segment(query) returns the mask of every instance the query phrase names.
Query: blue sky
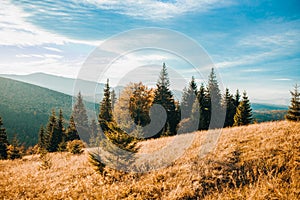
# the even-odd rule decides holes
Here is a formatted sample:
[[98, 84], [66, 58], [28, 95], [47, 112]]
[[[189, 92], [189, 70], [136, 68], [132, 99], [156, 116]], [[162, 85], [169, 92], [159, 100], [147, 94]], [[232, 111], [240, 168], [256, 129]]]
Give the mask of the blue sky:
[[[145, 1], [124, 0], [120, 1], [114, 0], [54, 0], [50, 1], [42, 0], [38, 1], [22, 0], [2, 0], [0, 4], [0, 73], [21, 74], [27, 74], [37, 72], [42, 72], [69, 77], [76, 77], [82, 65], [91, 52], [104, 41], [108, 39], [113, 35], [132, 29], [150, 27], [156, 27], [174, 30], [182, 33], [194, 40], [203, 47], [214, 63], [222, 79], [221, 84], [229, 88], [233, 93], [237, 88], [247, 91], [250, 99], [254, 102], [262, 102], [282, 104], [288, 104], [290, 98], [289, 93], [295, 83], [300, 83], [300, 3], [296, 0], [283, 1], [261, 0], [226, 0], [168, 0]], [[194, 74], [188, 73], [190, 66], [183, 61], [169, 54], [162, 52], [145, 51], [131, 54], [124, 58], [115, 73], [127, 73], [130, 66], [138, 66], [154, 64], [160, 65], [163, 61], [187, 79]], [[195, 75], [200, 82], [202, 77]]]

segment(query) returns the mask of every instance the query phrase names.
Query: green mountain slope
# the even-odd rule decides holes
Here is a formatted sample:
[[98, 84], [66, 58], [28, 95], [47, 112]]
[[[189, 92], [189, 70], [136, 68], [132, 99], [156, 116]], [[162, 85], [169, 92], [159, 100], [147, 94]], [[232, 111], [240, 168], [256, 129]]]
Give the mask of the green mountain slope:
[[[36, 144], [38, 138], [37, 135], [40, 126], [47, 123], [49, 115], [51, 112], [52, 108], [55, 108], [57, 113], [60, 107], [63, 111], [65, 119], [68, 120], [72, 109], [72, 97], [68, 95], [37, 86], [5, 78], [0, 78], [0, 115], [3, 119], [4, 125], [7, 130], [9, 139], [16, 133], [21, 143], [25, 144], [25, 146], [30, 146]], [[89, 103], [85, 103], [90, 110], [94, 108], [96, 104]]]

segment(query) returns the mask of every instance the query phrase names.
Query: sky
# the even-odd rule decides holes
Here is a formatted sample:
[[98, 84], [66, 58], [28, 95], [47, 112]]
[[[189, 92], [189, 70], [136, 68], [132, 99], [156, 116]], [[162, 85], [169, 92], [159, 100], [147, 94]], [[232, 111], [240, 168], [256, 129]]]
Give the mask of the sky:
[[[213, 64], [208, 66], [194, 66], [180, 55], [161, 49], [143, 49], [124, 53], [114, 60], [106, 74], [111, 80], [113, 85], [129, 81], [129, 76], [133, 81], [155, 79], [153, 75], [158, 73], [164, 61], [170, 72], [171, 83], [179, 89], [184, 86], [177, 81], [181, 76], [188, 82], [193, 75], [199, 83], [204, 81], [212, 65], [216, 68], [222, 91], [227, 86], [233, 94], [237, 88], [241, 91], [246, 90], [251, 102], [257, 102], [288, 105], [290, 97], [289, 92], [296, 83], [300, 84], [300, 2], [296, 0], [203, 0], [92, 0], [42, 0], [38, 1], [26, 0], [1, 0], [0, 5], [0, 74], [27, 74], [39, 72], [74, 78], [79, 77], [82, 68], [93, 52], [98, 51], [102, 44], [123, 33], [132, 30], [138, 30], [150, 27], [173, 31], [198, 44], [203, 50], [200, 55], [196, 49], [189, 48], [172, 37], [162, 37], [156, 32], [143, 35], [145, 40], [166, 44], [171, 48], [177, 48], [179, 44], [184, 46], [182, 52], [201, 59], [209, 58]], [[124, 39], [119, 41], [123, 46], [138, 42], [132, 34]], [[103, 57], [115, 51], [113, 55], [118, 55], [119, 51], [110, 49], [110, 51], [99, 55]], [[126, 43], [127, 39], [133, 43]], [[195, 72], [195, 67], [200, 70]], [[104, 78], [98, 77], [98, 81]]]

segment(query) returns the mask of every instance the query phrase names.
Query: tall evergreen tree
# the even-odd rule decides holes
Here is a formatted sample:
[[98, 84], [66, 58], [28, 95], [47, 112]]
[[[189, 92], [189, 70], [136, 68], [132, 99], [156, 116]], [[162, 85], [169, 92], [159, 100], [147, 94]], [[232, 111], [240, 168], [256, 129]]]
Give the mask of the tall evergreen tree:
[[[207, 98], [206, 96], [209, 105], [206, 107], [210, 108], [209, 113], [210, 124], [211, 128], [221, 128], [220, 125], [221, 125], [221, 121], [223, 118], [223, 116], [220, 116], [224, 113], [222, 111], [221, 100], [222, 96], [220, 91], [219, 86], [214, 68], [213, 67], [209, 76], [207, 89], [208, 93]], [[212, 113], [214, 113], [215, 119], [212, 119]]]
[[0, 159], [7, 159], [7, 150], [9, 143], [7, 138], [6, 129], [2, 127], [3, 124], [2, 119], [0, 116]]
[[[209, 94], [202, 83], [200, 87], [200, 88], [197, 95], [197, 100], [199, 104], [198, 108], [199, 110], [199, 123], [198, 130], [207, 130], [209, 126], [210, 120], [210, 105], [211, 107]], [[197, 108], [196, 105], [193, 107]], [[196, 112], [196, 109], [195, 110]]]
[[296, 84], [293, 93], [291, 90], [290, 92], [292, 97], [291, 99], [291, 103], [289, 107], [288, 111], [285, 117], [287, 120], [291, 121], [295, 121], [299, 122], [300, 120], [300, 91], [298, 90], [299, 86]]
[[66, 143], [67, 141], [80, 140], [80, 138], [76, 128], [74, 118], [72, 114], [69, 121], [69, 124], [66, 131]]
[[43, 149], [46, 149], [47, 148], [47, 144], [45, 132], [44, 126], [41, 126], [39, 131], [38, 138], [38, 146]]
[[59, 144], [62, 142], [62, 134], [60, 129], [59, 128], [58, 120], [55, 113], [55, 111], [53, 108], [51, 116], [50, 115], [46, 130], [46, 137], [48, 142], [47, 145], [47, 150], [50, 152], [54, 152], [58, 151]]
[[243, 98], [238, 107], [236, 113], [234, 117], [234, 126], [236, 126], [247, 125], [251, 123], [253, 119], [252, 116], [252, 111], [251, 107], [250, 102], [247, 96], [246, 91], [244, 91], [243, 96]]
[[116, 93], [114, 89], [111, 91], [111, 105], [113, 111], [114, 109], [114, 107], [117, 100]]
[[191, 116], [193, 105], [194, 103], [198, 92], [197, 89], [197, 85], [195, 82], [195, 80], [193, 76], [191, 81], [190, 81], [188, 89], [185, 88], [184, 93], [182, 98], [181, 107], [181, 112], [182, 110], [181, 117], [183, 119], [192, 117]]
[[82, 141], [88, 142], [89, 140], [89, 125], [87, 111], [84, 104], [83, 98], [80, 92], [79, 91], [77, 98], [76, 97], [76, 102], [74, 105], [72, 114], [76, 125], [76, 128], [80, 136]]
[[97, 124], [95, 119], [94, 118], [91, 122], [90, 127], [90, 139], [89, 143], [91, 147], [98, 146], [97, 142], [99, 142], [96, 140], [100, 139], [98, 137], [100, 136], [98, 128], [98, 124]]
[[99, 120], [98, 118], [101, 127], [104, 132], [107, 130], [107, 123], [115, 121], [113, 119], [112, 107], [111, 100], [111, 95], [109, 83], [109, 79], [107, 79], [107, 83], [105, 85], [104, 92], [104, 96], [100, 106]]
[[235, 100], [231, 94], [230, 95], [229, 90], [227, 87], [226, 90], [225, 94], [223, 98], [223, 103], [222, 101], [223, 106], [226, 110], [226, 115], [225, 120], [224, 127], [228, 127], [233, 126], [234, 122], [234, 116], [236, 112]]
[[[46, 127], [46, 138], [45, 136], [47, 143], [47, 151], [51, 152], [55, 152], [57, 150], [58, 144], [54, 144], [55, 140], [55, 137], [57, 133], [57, 120], [54, 108], [52, 111], [52, 113], [49, 118], [48, 123]], [[54, 134], [54, 138], [53, 136]]]
[[163, 67], [160, 73], [159, 79], [156, 85], [157, 87], [154, 93], [154, 99], [153, 104], [159, 104], [165, 108], [167, 115], [167, 121], [164, 127], [159, 133], [157, 133], [155, 137], [159, 137], [159, 136], [163, 135], [163, 132], [169, 130], [171, 135], [176, 134], [176, 129], [178, 122], [179, 124], [178, 117], [178, 112], [176, 109], [176, 107], [173, 95], [169, 88], [170, 84], [168, 76], [167, 69], [165, 63], [163, 63]]
[[240, 100], [241, 97], [238, 89], [237, 88], [236, 93], [234, 99], [234, 104], [236, 108], [239, 106]]

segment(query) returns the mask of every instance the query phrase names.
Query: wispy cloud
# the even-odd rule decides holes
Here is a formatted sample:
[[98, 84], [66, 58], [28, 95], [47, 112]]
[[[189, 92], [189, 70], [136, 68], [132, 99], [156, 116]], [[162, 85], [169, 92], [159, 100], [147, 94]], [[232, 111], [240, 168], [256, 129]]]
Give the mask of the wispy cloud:
[[51, 33], [45, 30], [41, 29], [27, 21], [26, 18], [30, 16], [30, 14], [25, 12], [20, 8], [12, 4], [10, 0], [1, 0], [0, 13], [0, 45], [5, 46], [9, 45], [22, 46], [32, 46], [37, 45], [50, 44], [63, 45], [67, 43], [74, 43], [90, 45], [94, 46], [99, 45], [102, 41], [87, 41], [71, 39], [57, 34]]
[[129, 0], [121, 0], [123, 1], [115, 0], [72, 0], [78, 3], [86, 3], [95, 5], [101, 9], [114, 11], [114, 12], [137, 18], [141, 18], [149, 20], [162, 20], [179, 16], [188, 13], [197, 11], [199, 13], [206, 12], [215, 8], [219, 8], [228, 6], [233, 4], [232, 0], [225, 1], [219, 0], [181, 0], [171, 1], [145, 0], [141, 1]]
[[292, 81], [292, 79], [288, 78], [279, 78], [275, 79], [271, 79], [274, 81]]

